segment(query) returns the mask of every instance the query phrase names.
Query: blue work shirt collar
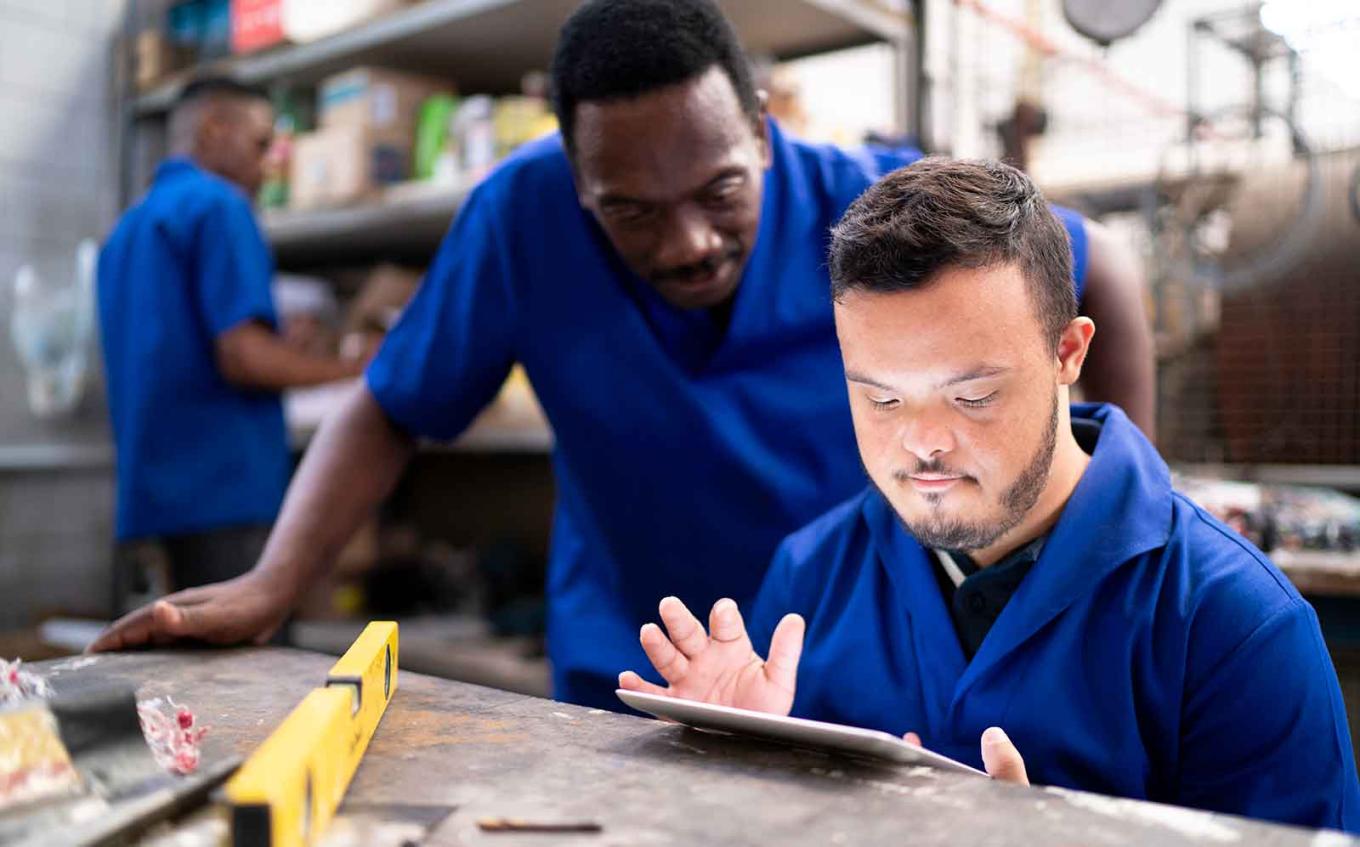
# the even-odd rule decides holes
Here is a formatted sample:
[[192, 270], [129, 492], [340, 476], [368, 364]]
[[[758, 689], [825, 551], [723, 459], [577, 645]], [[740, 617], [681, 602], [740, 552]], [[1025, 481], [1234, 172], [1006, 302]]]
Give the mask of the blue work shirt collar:
[[190, 172], [202, 172], [202, 168], [190, 157], [186, 155], [176, 155], [164, 159], [157, 167], [154, 178], [156, 181]]
[[974, 681], [1078, 599], [1091, 591], [1111, 572], [1142, 553], [1165, 546], [1171, 532], [1172, 492], [1169, 469], [1151, 444], [1119, 408], [1108, 404], [1074, 404], [1071, 409], [1073, 420], [1087, 419], [1102, 426], [1088, 466], [1049, 535], [1038, 561], [1017, 590], [971, 661], [965, 661], [934, 580], [928, 552], [904, 529], [888, 502], [875, 490], [865, 498], [863, 512], [878, 554], [911, 618], [914, 646], [923, 664], [928, 697], [942, 707], [946, 701], [955, 706]]

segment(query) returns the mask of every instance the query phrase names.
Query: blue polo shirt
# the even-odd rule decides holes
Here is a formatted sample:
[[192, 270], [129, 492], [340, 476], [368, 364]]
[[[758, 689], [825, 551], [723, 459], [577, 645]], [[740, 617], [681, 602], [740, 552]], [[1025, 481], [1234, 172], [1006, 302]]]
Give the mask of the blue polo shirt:
[[[367, 372], [368, 387], [391, 420], [412, 434], [443, 440], [457, 436], [496, 393], [513, 362], [522, 362], [554, 430], [557, 495], [548, 573], [548, 646], [557, 697], [579, 703], [616, 708], [613, 692], [620, 669], [649, 667], [636, 639], [640, 624], [655, 618], [658, 599], [670, 593], [703, 610], [722, 596], [750, 600], [780, 539], [863, 486], [835, 333], [826, 258], [829, 227], [887, 165], [913, 159], [870, 150], [856, 153], [791, 141], [771, 122], [772, 163], [766, 174], [760, 229], [724, 332], [703, 312], [674, 310], [625, 267], [593, 217], [582, 210], [558, 135], [524, 146], [470, 194], [416, 295]], [[1079, 217], [1066, 215], [1078, 252], [1085, 256], [1085, 234]]]
[[775, 624], [787, 612], [802, 613], [808, 626], [793, 715], [901, 733], [915, 730], [927, 747], [981, 768], [979, 738], [986, 727], [999, 724], [1015, 742], [1032, 781], [1309, 826], [1360, 830], [1360, 794], [1341, 692], [1313, 610], [1262, 553], [1171, 487], [1168, 469], [1136, 427], [1114, 406], [1076, 405], [1072, 416], [1102, 424], [1089, 465], [1030, 570], [970, 660], [966, 660], [934, 576], [934, 560], [905, 530], [876, 490], [864, 491], [791, 536], [781, 545], [749, 618], [754, 644], [765, 652]]
[[101, 252], [98, 267], [98, 301], [108, 396], [116, 448], [117, 480], [116, 533], [119, 539], [187, 533], [243, 524], [273, 522], [289, 476], [290, 460], [281, 401], [277, 394], [239, 389], [226, 382], [215, 365], [215, 338], [246, 320], [276, 325], [270, 289], [274, 263], [243, 191], [181, 157], [162, 163], [147, 194], [123, 215]]

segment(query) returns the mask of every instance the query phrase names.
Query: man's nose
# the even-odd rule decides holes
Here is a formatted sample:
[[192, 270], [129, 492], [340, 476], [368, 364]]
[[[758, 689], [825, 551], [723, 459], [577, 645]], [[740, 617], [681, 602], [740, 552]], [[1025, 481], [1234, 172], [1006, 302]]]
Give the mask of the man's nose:
[[721, 250], [723, 242], [721, 235], [714, 229], [699, 209], [681, 207], [666, 218], [656, 262], [663, 269], [673, 269], [694, 265], [702, 262]]
[[900, 435], [900, 443], [903, 449], [917, 457], [922, 462], [931, 462], [954, 450], [956, 444], [951, 430], [940, 417], [923, 410], [908, 415], [903, 424]]

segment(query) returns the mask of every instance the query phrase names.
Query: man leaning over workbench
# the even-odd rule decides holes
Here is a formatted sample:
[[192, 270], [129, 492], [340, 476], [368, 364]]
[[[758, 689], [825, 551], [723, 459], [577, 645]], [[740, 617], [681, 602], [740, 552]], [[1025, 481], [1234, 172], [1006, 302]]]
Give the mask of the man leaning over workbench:
[[297, 352], [279, 337], [271, 290], [274, 263], [253, 216], [251, 200], [262, 181], [262, 162], [272, 137], [272, 108], [262, 93], [228, 79], [214, 78], [188, 84], [172, 110], [169, 123], [170, 157], [159, 166], [148, 192], [123, 215], [101, 252], [98, 269], [98, 301], [111, 417], [116, 445], [117, 497], [116, 535], [120, 541], [156, 537], [167, 551], [174, 587], [186, 589], [243, 574], [258, 558], [283, 497], [291, 464], [279, 391], [358, 375], [362, 365]]
[[750, 635], [733, 600], [713, 605], [707, 632], [681, 601], [669, 596], [659, 606], [666, 631], [648, 623], [639, 640], [668, 689], [623, 672], [622, 688], [891, 731], [1008, 780], [1064, 786], [1309, 826], [1360, 830], [1360, 793], [1340, 689], [1313, 611], [1263, 553], [1171, 488], [1168, 469], [1153, 447], [1116, 406], [1068, 404], [1096, 326], [1076, 312], [1065, 233], [1028, 177], [1004, 164], [928, 159], [889, 175], [854, 202], [834, 231], [830, 252], [836, 321], [859, 452], [871, 485], [783, 542], [750, 611]]
[[[395, 482], [419, 437], [454, 438], [493, 397], [514, 361], [523, 363], [554, 430], [557, 502], [548, 572], [548, 647], [557, 698], [618, 709], [613, 691], [618, 668], [646, 662], [634, 636], [664, 592], [705, 607], [724, 595], [750, 600], [781, 537], [862, 487], [836, 339], [824, 249], [831, 224], [879, 174], [920, 154], [841, 150], [792, 140], [769, 118], [731, 27], [708, 0], [595, 0], [583, 4], [564, 25], [552, 64], [553, 95], [562, 133], [522, 147], [471, 194], [409, 308], [387, 339], [361, 387], [315, 437], [258, 568], [238, 581], [168, 598], [121, 621], [94, 646], [101, 650], [190, 636], [220, 643], [251, 639], [271, 631]], [[1137, 278], [1097, 229], [1064, 211], [1088, 308], [1121, 338], [1088, 388], [1093, 395], [1129, 404], [1144, 427], [1152, 420], [1152, 360]]]

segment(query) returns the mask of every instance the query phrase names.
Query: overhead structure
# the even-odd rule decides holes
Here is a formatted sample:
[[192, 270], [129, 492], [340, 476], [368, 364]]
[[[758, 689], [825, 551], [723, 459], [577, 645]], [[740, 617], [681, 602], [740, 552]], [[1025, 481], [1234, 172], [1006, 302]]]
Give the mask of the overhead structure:
[[1063, 13], [1069, 24], [1080, 34], [1104, 46], [1131, 35], [1144, 25], [1157, 12], [1163, 0], [1063, 0]]

